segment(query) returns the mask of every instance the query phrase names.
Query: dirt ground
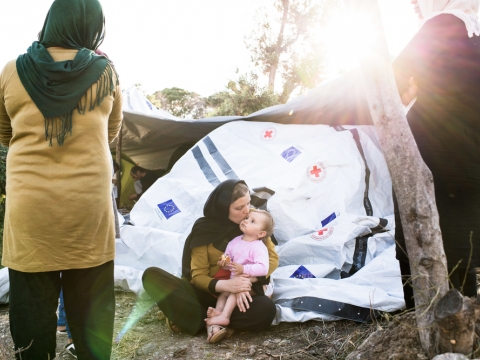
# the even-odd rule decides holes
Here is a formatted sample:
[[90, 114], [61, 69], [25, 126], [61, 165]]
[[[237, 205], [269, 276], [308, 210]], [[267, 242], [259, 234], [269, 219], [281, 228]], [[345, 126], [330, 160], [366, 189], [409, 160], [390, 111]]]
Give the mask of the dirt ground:
[[145, 315], [128, 331], [119, 343], [114, 345], [112, 359], [259, 359], [344, 359], [346, 354], [354, 349], [354, 345], [364, 339], [370, 330], [371, 325], [363, 325], [348, 321], [332, 322], [328, 323], [314, 322], [299, 324], [291, 324], [283, 323], [259, 334], [249, 333], [236, 333], [229, 339], [219, 344], [207, 344], [206, 339], [206, 332], [193, 337], [187, 334], [173, 334], [169, 332], [165, 325], [164, 315], [150, 301], [143, 301], [135, 302], [135, 297], [128, 293], [117, 293], [117, 311], [115, 331], [117, 337], [123, 325], [128, 323], [130, 318], [133, 323], [138, 315], [146, 311]]
[[330, 322], [326, 323], [312, 321], [300, 324], [282, 323], [260, 333], [236, 333], [229, 339], [217, 344], [210, 344], [206, 342], [206, 332], [193, 337], [187, 334], [173, 334], [166, 328], [164, 316], [151, 301], [141, 301], [136, 299], [134, 294], [125, 292], [117, 292], [116, 296], [117, 308], [115, 326], [115, 335], [118, 342], [119, 335], [129, 324], [133, 324], [118, 343], [113, 346], [112, 359], [155, 359], [250, 359], [254, 360], [273, 359], [345, 359], [346, 355], [360, 345], [363, 340], [370, 334], [375, 327], [370, 324], [359, 324], [349, 321]]
[[[166, 329], [164, 316], [152, 302], [139, 300], [133, 292], [116, 291], [115, 340], [112, 351], [112, 360], [136, 359], [141, 360], [180, 359], [223, 360], [249, 359], [254, 360], [279, 359], [309, 359], [342, 360], [359, 348], [362, 343], [376, 330], [383, 332], [391, 326], [398, 328], [396, 321], [383, 319], [379, 322], [367, 324], [361, 324], [350, 321], [324, 322], [311, 321], [304, 323], [282, 323], [260, 333], [236, 333], [229, 339], [217, 344], [206, 343], [206, 332], [193, 337], [184, 333], [173, 334]], [[0, 360], [13, 359], [13, 345], [10, 335], [8, 317], [8, 306], [0, 306]], [[402, 336], [405, 341], [401, 343], [413, 354], [421, 354], [420, 345], [415, 337], [416, 331], [406, 331]], [[390, 349], [384, 347], [385, 355], [364, 351], [368, 355], [350, 359], [406, 359], [422, 360], [427, 358], [417, 357], [390, 358]], [[66, 335], [57, 335], [57, 359], [74, 359], [63, 350], [66, 343]]]
[[414, 311], [392, 319], [392, 322], [387, 323], [369, 336], [369, 338], [354, 351], [347, 356], [347, 360], [379, 359], [398, 360], [428, 360], [428, 358], [421, 348], [419, 335], [416, 327]]
[[[180, 359], [221, 360], [225, 359], [234, 360], [312, 359], [337, 360], [429, 360], [421, 348], [413, 313], [391, 315], [387, 313], [377, 321], [367, 324], [362, 324], [349, 321], [325, 322], [311, 321], [304, 323], [282, 323], [260, 333], [234, 333], [232, 337], [218, 344], [207, 344], [205, 332], [194, 337], [184, 333], [174, 334], [169, 332], [165, 325], [165, 317], [152, 302], [138, 299], [133, 292], [116, 291], [115, 339], [112, 351], [112, 360], [136, 359], [141, 360]], [[0, 360], [14, 359], [12, 342], [9, 331], [8, 312], [8, 305], [0, 306]], [[63, 350], [66, 343], [66, 335], [57, 335], [57, 359], [73, 360], [72, 356]]]

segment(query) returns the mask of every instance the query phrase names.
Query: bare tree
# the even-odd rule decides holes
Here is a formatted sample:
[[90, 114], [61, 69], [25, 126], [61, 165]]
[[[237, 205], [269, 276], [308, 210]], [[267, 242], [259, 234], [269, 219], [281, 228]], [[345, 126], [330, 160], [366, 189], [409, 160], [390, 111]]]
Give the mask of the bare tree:
[[322, 16], [326, 13], [327, 9], [337, 4], [336, 0], [325, 1], [303, 0], [275, 0], [273, 13], [270, 9], [262, 9], [258, 15], [258, 26], [252, 33], [246, 42], [252, 54], [252, 60], [256, 66], [260, 67], [263, 73], [268, 76], [268, 87], [273, 93], [279, 73], [284, 80], [280, 97], [280, 102], [286, 102], [293, 90], [300, 86], [302, 87], [311, 88], [319, 84], [322, 80], [322, 74], [324, 65], [320, 26], [322, 22]]
[[448, 290], [448, 277], [447, 266], [439, 224], [439, 218], [435, 200], [432, 175], [421, 157], [407, 122], [397, 89], [392, 68], [389, 62], [386, 42], [381, 23], [377, 0], [368, 0], [361, 5], [369, 5], [369, 11], [373, 16], [377, 25], [377, 38], [378, 52], [367, 60], [362, 61], [362, 68], [369, 107], [376, 130], [392, 177], [392, 181], [398, 201], [412, 275], [412, 280], [416, 309], [416, 319], [422, 347], [430, 357], [447, 352], [464, 354], [468, 355], [474, 352], [475, 340], [475, 331], [480, 334], [480, 304], [471, 298], [463, 297], [457, 289]]

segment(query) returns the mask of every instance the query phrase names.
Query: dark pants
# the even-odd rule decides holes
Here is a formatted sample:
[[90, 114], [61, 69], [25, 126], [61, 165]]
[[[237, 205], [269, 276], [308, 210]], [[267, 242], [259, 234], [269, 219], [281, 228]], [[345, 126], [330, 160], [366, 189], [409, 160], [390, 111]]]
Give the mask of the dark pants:
[[[457, 268], [450, 276], [450, 287], [461, 291], [464, 296], [473, 297], [477, 297], [476, 274], [474, 268], [465, 269]], [[404, 298], [406, 306], [406, 309], [413, 309], [415, 306], [413, 295], [413, 290], [411, 282], [411, 271], [409, 262], [401, 260], [399, 262], [401, 271], [404, 294]], [[448, 271], [453, 271], [449, 267]]]
[[[145, 290], [157, 304], [164, 314], [170, 320], [176, 325], [191, 334], [194, 335], [206, 328], [206, 324], [204, 320], [207, 316], [207, 311], [208, 307], [215, 307], [217, 299], [210, 293], [200, 290], [185, 280], [180, 279], [161, 269], [152, 267], [145, 270], [142, 280]], [[235, 308], [231, 316], [229, 327], [241, 331], [260, 331], [268, 328], [271, 324], [276, 314], [276, 308], [273, 302], [268, 298], [264, 296], [252, 296], [253, 300], [250, 304], [250, 308], [244, 313]]]
[[65, 303], [65, 309], [76, 350], [79, 359], [110, 359], [113, 334], [115, 303], [113, 276], [114, 266], [113, 260], [108, 262], [94, 268], [32, 273], [27, 273], [9, 269], [10, 289], [9, 297], [10, 307], [10, 329], [15, 346], [15, 350], [24, 349], [21, 353], [16, 355], [17, 359], [28, 360], [43, 360], [55, 358], [57, 320], [56, 313], [60, 290], [62, 286]]
[[[413, 298], [413, 290], [411, 286], [411, 273], [409, 259], [407, 254], [403, 228], [400, 217], [400, 213], [397, 200], [393, 192], [395, 222], [396, 258], [399, 260], [404, 292], [404, 297], [407, 309], [414, 308], [415, 304]], [[476, 297], [477, 293], [475, 266], [474, 262], [467, 268], [469, 254], [470, 250], [464, 249], [464, 257], [462, 263], [454, 270], [457, 263], [452, 261], [448, 262], [447, 267], [450, 277], [450, 286], [462, 292], [464, 296], [472, 297]], [[453, 235], [449, 237], [446, 232], [442, 234], [445, 246], [445, 240], [452, 242]], [[436, 199], [439, 206], [446, 200], [437, 194]], [[463, 239], [457, 239], [459, 246], [465, 244], [465, 235]], [[445, 250], [447, 261], [450, 255], [446, 248]], [[439, 224], [442, 225], [442, 220]], [[456, 212], [452, 210], [454, 214]]]
[[400, 268], [401, 272], [404, 297], [406, 309], [413, 309], [415, 306], [414, 298], [413, 289], [411, 281], [411, 276], [410, 265], [408, 261], [399, 261]]

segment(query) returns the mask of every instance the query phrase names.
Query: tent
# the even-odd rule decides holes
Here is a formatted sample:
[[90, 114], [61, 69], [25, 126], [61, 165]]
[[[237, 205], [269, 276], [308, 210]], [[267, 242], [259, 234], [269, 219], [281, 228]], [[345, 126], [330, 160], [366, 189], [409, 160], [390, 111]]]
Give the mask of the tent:
[[[133, 163], [148, 169], [164, 172], [170, 170], [175, 162], [197, 142], [213, 130], [229, 122], [243, 120], [261, 122], [273, 122], [283, 124], [323, 124], [335, 126], [348, 125], [363, 125], [372, 124], [370, 114], [363, 89], [361, 75], [358, 70], [353, 70], [343, 76], [324, 83], [315, 89], [290, 101], [286, 104], [273, 106], [256, 112], [248, 116], [223, 116], [194, 120], [180, 119], [163, 110], [157, 109], [134, 85], [123, 92], [124, 103], [123, 108], [124, 120], [122, 130], [122, 144], [121, 153]], [[134, 193], [133, 182], [129, 175], [131, 166], [126, 163], [122, 175], [120, 204], [131, 206], [135, 203], [127, 198]], [[113, 153], [116, 149], [116, 141], [110, 145]], [[338, 103], [339, 98], [342, 102]]]
[[[277, 224], [274, 234], [279, 243], [280, 265], [271, 276], [274, 286], [273, 300], [277, 308], [277, 316], [274, 322], [293, 321], [350, 319], [356, 321], [367, 321], [377, 311], [394, 311], [404, 307], [403, 292], [398, 263], [395, 258], [394, 227], [391, 180], [370, 118], [358, 72], [354, 71], [285, 104], [265, 109], [246, 117], [221, 117], [198, 120], [181, 120], [156, 109], [134, 88], [125, 91], [123, 150], [133, 161], [151, 169], [171, 169], [169, 173], [158, 180], [137, 202], [130, 213], [130, 223], [125, 222], [121, 228], [121, 237], [116, 239], [115, 286], [133, 291], [141, 297], [147, 297], [141, 283], [142, 272], [149, 266], [157, 266], [180, 277], [182, 246], [195, 220], [202, 215], [203, 204], [215, 185], [226, 179], [244, 179], [251, 189], [266, 187], [274, 194], [264, 205], [273, 215]], [[343, 103], [332, 103], [333, 92], [342, 92]], [[174, 166], [171, 159], [179, 156]]]
[[241, 121], [234, 121], [217, 128], [198, 142], [175, 164], [170, 172], [155, 183], [134, 206], [130, 214], [131, 225], [121, 227], [121, 238], [116, 241], [115, 277], [117, 285], [134, 291], [140, 296], [145, 296], [140, 277], [147, 267], [156, 266], [180, 277], [181, 272], [181, 257], [183, 244], [195, 220], [202, 215], [203, 205], [209, 194], [218, 183], [229, 178], [245, 180], [251, 189], [268, 188], [274, 193], [265, 205], [276, 221], [275, 236], [279, 244], [277, 248], [280, 258], [280, 266], [272, 275], [274, 290], [273, 299], [277, 307], [276, 323], [283, 321], [331, 320], [345, 318], [357, 321], [367, 321], [372, 315], [372, 310], [393, 311], [404, 307], [402, 286], [398, 262], [395, 258], [393, 205], [390, 176], [373, 130], [371, 126], [347, 127], [333, 127], [326, 125], [299, 125]]
[[[215, 129], [229, 122], [241, 120], [261, 122], [273, 122], [283, 124], [314, 124], [339, 125], [363, 125], [372, 124], [370, 114], [363, 89], [363, 82], [359, 70], [354, 70], [341, 77], [325, 83], [303, 95], [291, 100], [287, 104], [273, 106], [256, 112], [246, 117], [236, 116], [223, 116], [193, 120], [179, 119], [165, 111], [158, 109], [145, 98], [135, 86], [124, 91], [124, 122], [122, 132], [122, 154], [126, 154], [135, 163], [147, 169], [170, 170], [174, 162], [198, 141]], [[112, 144], [112, 150], [115, 150], [115, 144]], [[342, 99], [341, 104], [336, 99]]]
[[130, 174], [131, 170], [134, 165], [133, 163], [123, 158], [121, 160], [121, 169], [122, 173], [121, 180], [121, 188], [120, 199], [119, 204], [133, 206], [134, 202], [128, 198], [128, 196], [135, 193], [134, 185], [134, 181]]

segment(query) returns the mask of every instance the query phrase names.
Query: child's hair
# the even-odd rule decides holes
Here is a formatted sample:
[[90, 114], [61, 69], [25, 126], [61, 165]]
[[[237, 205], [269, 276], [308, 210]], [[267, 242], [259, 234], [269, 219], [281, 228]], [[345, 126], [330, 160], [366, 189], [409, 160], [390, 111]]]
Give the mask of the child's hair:
[[267, 234], [259, 240], [261, 240], [265, 243], [268, 238], [273, 234], [274, 227], [275, 225], [274, 220], [270, 213], [268, 211], [252, 208], [251, 207], [250, 212], [254, 212], [264, 214], [265, 216], [263, 232], [264, 230]]

